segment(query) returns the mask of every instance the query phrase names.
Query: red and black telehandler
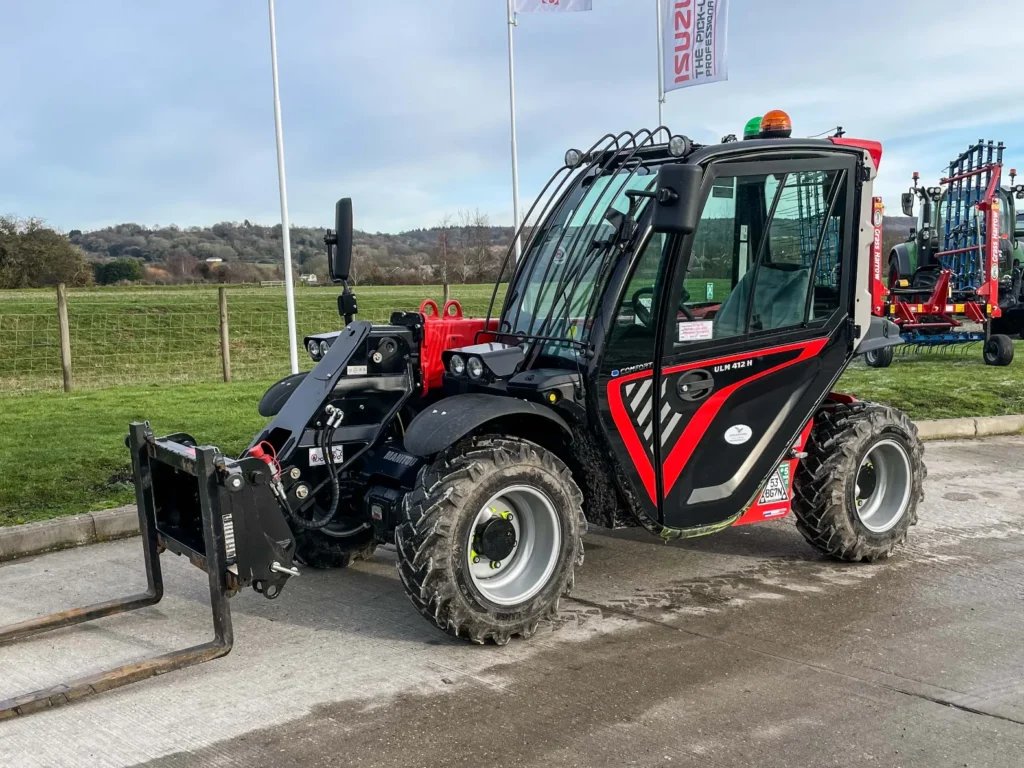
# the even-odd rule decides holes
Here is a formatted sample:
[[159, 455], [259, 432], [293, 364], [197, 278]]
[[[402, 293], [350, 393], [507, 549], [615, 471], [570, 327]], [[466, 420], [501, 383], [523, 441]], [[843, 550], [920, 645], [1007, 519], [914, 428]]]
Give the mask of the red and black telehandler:
[[894, 553], [916, 521], [925, 473], [917, 430], [902, 412], [832, 392], [853, 356], [901, 342], [896, 325], [872, 313], [873, 283], [880, 277], [881, 236], [871, 189], [882, 153], [879, 143], [846, 138], [794, 139], [785, 112], [765, 115], [759, 138], [701, 146], [664, 128], [607, 135], [585, 151], [570, 150], [515, 237], [524, 239], [521, 260], [506, 256], [507, 292], [499, 303], [500, 277], [486, 318], [466, 318], [457, 302], [424, 302], [418, 312], [395, 312], [384, 326], [356, 320], [357, 304], [347, 282], [352, 243], [352, 203], [338, 202], [335, 230], [326, 237], [344, 327], [303, 340], [316, 366], [271, 386], [258, 408], [270, 421], [241, 456], [232, 457], [183, 433], [157, 437], [146, 423], [132, 423], [128, 434], [149, 587], [144, 594], [30, 621], [0, 631], [0, 643], [156, 603], [162, 597], [161, 552], [183, 554], [208, 574], [216, 638], [206, 644], [1, 702], [0, 720], [226, 654], [233, 644], [228, 597], [248, 586], [273, 599], [300, 569], [342, 567], [393, 541], [400, 579], [415, 608], [432, 624], [453, 636], [500, 645], [532, 634], [572, 588], [588, 524], [610, 528], [639, 524], [665, 541], [795, 514], [797, 528], [817, 551], [841, 561], [878, 561]]

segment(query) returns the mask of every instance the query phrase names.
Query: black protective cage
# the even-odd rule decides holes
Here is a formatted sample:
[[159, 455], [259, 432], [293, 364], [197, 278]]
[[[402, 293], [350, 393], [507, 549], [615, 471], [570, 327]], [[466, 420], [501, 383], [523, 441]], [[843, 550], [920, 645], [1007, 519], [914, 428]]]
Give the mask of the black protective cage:
[[[584, 276], [596, 265], [595, 284], [582, 318], [585, 325], [594, 317], [605, 284], [623, 247], [629, 245], [636, 234], [636, 228], [620, 228], [613, 241], [595, 250], [596, 227], [587, 244], [581, 242], [590, 225], [601, 220], [641, 168], [652, 169], [665, 162], [684, 160], [669, 153], [670, 129], [662, 127], [605, 135], [585, 151], [578, 152], [578, 162], [563, 165], [545, 184], [515, 234], [498, 273], [487, 314], [485, 327], [489, 327], [498, 297], [498, 289], [512, 265], [509, 286], [499, 324], [498, 339], [517, 343], [530, 342], [526, 357], [531, 363], [547, 344], [559, 344], [585, 353], [591, 345], [566, 333], [551, 333], [552, 324], [560, 311], [567, 319]], [[580, 185], [594, 179], [622, 171], [621, 180], [610, 194], [601, 194], [591, 203], [581, 224], [566, 244], [567, 227], [554, 244], [554, 252], [564, 247], [571, 260], [564, 266], [557, 282], [549, 281], [553, 260], [548, 261], [540, 280], [543, 292], [537, 302], [540, 306], [550, 290], [553, 297], [550, 308], [535, 333], [513, 332], [522, 311], [521, 292], [530, 282], [539, 264], [534, 252], [545, 223], [562, 208], [570, 194]], [[631, 199], [637, 224], [642, 206], [642, 198]], [[517, 262], [513, 260], [517, 243], [522, 243], [522, 258]], [[684, 140], [687, 148], [694, 146], [688, 140]]]

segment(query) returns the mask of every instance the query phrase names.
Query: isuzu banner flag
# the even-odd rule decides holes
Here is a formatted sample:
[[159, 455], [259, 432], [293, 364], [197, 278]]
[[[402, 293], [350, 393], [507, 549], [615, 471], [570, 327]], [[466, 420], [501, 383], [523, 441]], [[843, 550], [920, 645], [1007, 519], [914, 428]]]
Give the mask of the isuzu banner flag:
[[727, 80], [727, 28], [728, 0], [662, 0], [663, 26], [664, 88], [666, 92], [691, 86]]
[[593, 0], [515, 0], [515, 12], [522, 13], [569, 11], [588, 11], [592, 10], [592, 4]]

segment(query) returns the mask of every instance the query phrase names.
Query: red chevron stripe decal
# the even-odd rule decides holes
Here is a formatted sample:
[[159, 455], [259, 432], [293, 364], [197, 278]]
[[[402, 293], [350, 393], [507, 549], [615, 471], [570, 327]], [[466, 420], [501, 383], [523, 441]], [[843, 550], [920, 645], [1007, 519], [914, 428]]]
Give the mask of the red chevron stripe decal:
[[[669, 367], [664, 370], [663, 376], [694, 369], [710, 367], [760, 356], [799, 350], [800, 354], [796, 357], [766, 369], [728, 386], [715, 391], [693, 414], [665, 460], [663, 481], [666, 494], [670, 491], [683, 471], [695, 445], [703, 438], [708, 428], [729, 397], [748, 383], [817, 355], [826, 344], [827, 338], [756, 350]], [[656, 476], [648, 451], [628, 410], [623, 390], [630, 383], [654, 378], [652, 369], [612, 379], [608, 385], [609, 406], [613, 420], [644, 487], [653, 503], [657, 505]]]

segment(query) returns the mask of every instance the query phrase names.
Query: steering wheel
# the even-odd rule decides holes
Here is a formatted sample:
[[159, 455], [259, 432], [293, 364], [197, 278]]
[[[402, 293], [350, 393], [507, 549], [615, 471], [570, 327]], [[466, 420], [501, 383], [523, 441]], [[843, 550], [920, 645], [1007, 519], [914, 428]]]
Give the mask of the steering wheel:
[[[636, 317], [647, 327], [651, 327], [651, 311], [639, 300], [645, 296], [651, 296], [653, 301], [654, 290], [653, 286], [647, 286], [639, 289], [632, 294], [631, 303]], [[690, 321], [694, 321], [695, 317], [686, 305], [690, 297], [689, 293], [684, 286], [679, 305], [679, 311]]]

